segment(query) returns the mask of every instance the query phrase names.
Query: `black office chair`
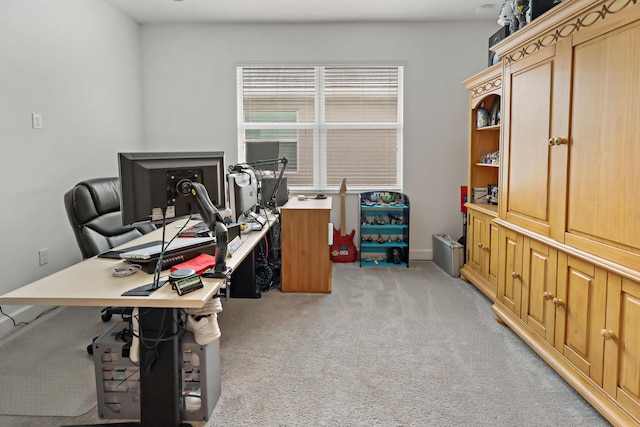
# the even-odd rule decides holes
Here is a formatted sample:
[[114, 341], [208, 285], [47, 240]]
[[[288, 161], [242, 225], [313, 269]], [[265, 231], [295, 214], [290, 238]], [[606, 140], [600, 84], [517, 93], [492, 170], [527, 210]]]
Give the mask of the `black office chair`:
[[[134, 239], [155, 229], [154, 224], [146, 224], [138, 226], [122, 226], [121, 220], [119, 179], [115, 177], [84, 180], [76, 185], [64, 195], [64, 200], [66, 211], [83, 258], [86, 259], [104, 252]], [[131, 309], [115, 307], [107, 307], [102, 310], [102, 321], [108, 321], [115, 314], [129, 314]]]

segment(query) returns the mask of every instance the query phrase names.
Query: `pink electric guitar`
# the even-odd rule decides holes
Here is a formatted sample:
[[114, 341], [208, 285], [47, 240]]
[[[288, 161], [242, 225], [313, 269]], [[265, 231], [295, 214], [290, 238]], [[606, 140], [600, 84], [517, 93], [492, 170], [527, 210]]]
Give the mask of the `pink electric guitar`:
[[341, 229], [337, 230], [334, 226], [333, 233], [333, 243], [330, 250], [330, 257], [333, 262], [354, 262], [358, 256], [358, 252], [353, 242], [355, 230], [352, 230], [347, 236], [345, 229], [346, 225], [345, 212], [346, 182], [346, 178], [344, 178], [340, 187], [341, 209]]

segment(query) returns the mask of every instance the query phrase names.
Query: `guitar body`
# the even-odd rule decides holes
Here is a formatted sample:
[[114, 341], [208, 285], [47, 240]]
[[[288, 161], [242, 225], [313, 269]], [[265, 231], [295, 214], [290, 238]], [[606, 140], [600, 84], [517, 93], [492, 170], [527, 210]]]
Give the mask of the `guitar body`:
[[353, 262], [357, 260], [358, 256], [358, 252], [356, 247], [353, 242], [353, 239], [355, 235], [355, 230], [353, 230], [347, 235], [345, 231], [346, 224], [345, 215], [346, 178], [342, 180], [342, 184], [340, 189], [341, 203], [341, 230], [333, 229], [333, 243], [330, 249], [330, 259], [335, 262]]
[[330, 250], [330, 256], [332, 261], [337, 262], [353, 262], [357, 260], [358, 256], [358, 252], [353, 241], [355, 234], [355, 230], [353, 230], [347, 235], [341, 235], [341, 231], [334, 228], [333, 231], [333, 243]]

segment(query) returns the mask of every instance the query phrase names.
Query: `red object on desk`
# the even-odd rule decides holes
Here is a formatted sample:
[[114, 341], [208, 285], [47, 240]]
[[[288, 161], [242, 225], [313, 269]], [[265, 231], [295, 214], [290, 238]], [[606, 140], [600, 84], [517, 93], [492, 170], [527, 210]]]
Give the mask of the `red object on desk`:
[[175, 271], [179, 269], [186, 268], [196, 271], [196, 275], [200, 275], [212, 267], [216, 264], [214, 256], [206, 254], [202, 254], [192, 259], [179, 264], [177, 264], [171, 267], [171, 271]]

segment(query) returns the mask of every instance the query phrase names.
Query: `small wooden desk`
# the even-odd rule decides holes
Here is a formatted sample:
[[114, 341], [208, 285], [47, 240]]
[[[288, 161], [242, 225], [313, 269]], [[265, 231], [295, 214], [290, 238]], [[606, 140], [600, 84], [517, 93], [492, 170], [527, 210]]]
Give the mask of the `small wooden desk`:
[[[202, 279], [205, 286], [198, 290], [179, 297], [168, 283], [148, 296], [120, 296], [123, 292], [152, 282], [154, 275], [141, 272], [122, 278], [111, 277], [114, 267], [122, 265], [123, 261], [93, 257], [58, 272], [0, 296], [0, 304], [9, 305], [113, 306], [140, 307], [140, 327], [148, 338], [158, 337], [169, 329], [175, 331], [180, 308], [200, 308], [219, 291], [225, 279]], [[157, 348], [157, 357], [152, 364], [148, 364], [141, 344], [140, 349], [141, 423], [127, 424], [154, 427], [176, 427], [181, 425], [179, 334], [170, 339], [160, 342]], [[243, 243], [233, 257], [227, 259], [227, 264], [234, 272], [265, 235], [274, 219], [270, 217], [263, 229], [242, 235]], [[162, 230], [158, 229], [124, 245], [124, 248], [162, 239]], [[167, 225], [165, 237], [167, 241], [177, 233], [184, 220]], [[162, 275], [169, 275], [167, 270]]]

